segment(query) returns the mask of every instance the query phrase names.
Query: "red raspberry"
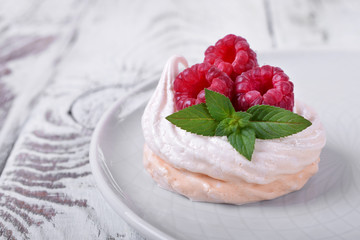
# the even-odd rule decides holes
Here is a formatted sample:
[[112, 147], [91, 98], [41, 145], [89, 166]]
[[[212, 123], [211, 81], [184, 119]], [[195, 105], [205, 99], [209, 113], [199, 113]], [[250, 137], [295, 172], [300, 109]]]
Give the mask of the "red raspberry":
[[210, 64], [205, 62], [205, 63], [196, 64], [190, 67], [179, 73], [174, 82], [174, 86], [176, 109], [180, 110], [193, 105], [201, 103], [205, 103], [205, 93], [204, 89], [206, 88], [210, 90], [215, 91], [224, 95], [231, 99], [232, 99], [233, 95], [233, 91], [234, 83], [226, 74], [216, 67]]
[[257, 66], [258, 66], [256, 57], [256, 53], [251, 49], [250, 49], [249, 45], [245, 39], [239, 36], [237, 36], [230, 34], [224, 37], [216, 42], [215, 46], [209, 46], [205, 52], [205, 56], [204, 61], [214, 65], [227, 74], [234, 80], [235, 80], [237, 76], [244, 72]]
[[257, 67], [246, 72], [237, 77], [235, 82], [236, 106], [237, 111], [245, 111], [252, 106], [257, 105], [268, 105], [277, 106], [292, 111], [294, 104], [293, 83], [289, 81], [289, 77], [280, 68], [267, 65], [261, 67]]

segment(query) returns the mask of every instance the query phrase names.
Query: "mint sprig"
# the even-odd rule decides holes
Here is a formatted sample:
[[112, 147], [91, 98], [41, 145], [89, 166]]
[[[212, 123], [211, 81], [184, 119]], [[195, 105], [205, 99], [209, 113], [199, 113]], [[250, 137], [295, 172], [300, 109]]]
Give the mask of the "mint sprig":
[[215, 131], [219, 123], [219, 122], [212, 117], [209, 112], [205, 103], [194, 105], [172, 114], [166, 117], [166, 119], [175, 125], [189, 132], [194, 133], [198, 135], [209, 136], [215, 136]]
[[205, 93], [206, 105], [209, 112], [212, 117], [218, 121], [221, 121], [226, 118], [232, 117], [232, 116], [235, 112], [235, 110], [231, 102], [228, 98], [223, 95], [213, 91], [206, 89], [205, 88]]
[[280, 108], [272, 106], [264, 105], [257, 105], [248, 109], [247, 112], [253, 116], [250, 119], [250, 127], [254, 129], [256, 133], [256, 137], [262, 139], [271, 139], [283, 137], [299, 132], [311, 125], [311, 122], [305, 119], [301, 116], [290, 111]]
[[255, 138], [266, 139], [271, 139], [285, 137], [299, 132], [310, 126], [311, 122], [299, 115], [287, 110], [277, 107], [265, 105], [257, 105], [250, 108], [245, 112], [236, 112], [229, 98], [219, 93], [205, 89], [205, 94], [206, 104], [202, 103], [197, 105], [194, 105], [174, 113], [165, 118], [178, 127], [192, 133], [205, 136], [226, 136], [230, 144], [242, 155], [250, 161], [254, 150], [255, 142]]
[[246, 127], [241, 129], [234, 132], [228, 136], [228, 140], [233, 147], [241, 154], [250, 161], [254, 150], [256, 135], [255, 137], [255, 132], [252, 128], [248, 127]]

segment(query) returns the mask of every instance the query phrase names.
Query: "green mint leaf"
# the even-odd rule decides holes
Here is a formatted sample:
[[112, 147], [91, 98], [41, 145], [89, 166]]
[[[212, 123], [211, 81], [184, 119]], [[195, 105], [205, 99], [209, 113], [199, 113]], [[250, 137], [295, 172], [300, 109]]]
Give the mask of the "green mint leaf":
[[255, 142], [255, 130], [249, 127], [245, 127], [247, 128], [242, 128], [242, 129], [235, 132], [234, 132], [228, 136], [228, 140], [233, 147], [242, 155], [247, 159], [250, 161], [254, 150]]
[[230, 118], [235, 111], [234, 107], [233, 107], [231, 102], [230, 99], [223, 95], [219, 93], [206, 89], [205, 90], [205, 96], [207, 109], [208, 109], [211, 115], [215, 120], [220, 121], [226, 118]]
[[237, 123], [240, 128], [242, 128], [248, 125], [249, 123], [249, 121], [252, 115], [248, 113], [244, 112], [234, 112], [232, 116], [232, 118], [237, 120]]
[[256, 137], [262, 139], [271, 139], [283, 137], [291, 135], [299, 132], [310, 126], [311, 122], [299, 115], [287, 110], [277, 107], [265, 105], [257, 105], [248, 109], [246, 112], [251, 114], [249, 126], [255, 130]]
[[222, 120], [217, 127], [215, 133], [216, 136], [227, 136], [236, 131], [238, 127], [238, 126], [236, 122], [238, 121], [232, 118], [226, 118]]
[[215, 136], [215, 131], [219, 123], [219, 122], [212, 118], [212, 117], [207, 109], [206, 104], [203, 103], [195, 105], [183, 109], [170, 115], [165, 118], [178, 127], [189, 132], [205, 136]]
[[218, 136], [228, 136], [239, 129], [246, 127], [249, 123], [249, 120], [252, 115], [248, 113], [244, 112], [235, 112], [232, 114], [232, 118], [226, 118], [221, 121], [220, 122], [216, 129], [215, 135]]

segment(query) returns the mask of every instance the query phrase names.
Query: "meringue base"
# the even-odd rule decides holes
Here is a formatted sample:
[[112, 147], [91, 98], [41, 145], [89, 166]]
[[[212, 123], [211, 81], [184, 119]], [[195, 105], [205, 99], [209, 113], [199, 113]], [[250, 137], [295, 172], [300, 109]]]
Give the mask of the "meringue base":
[[194, 201], [200, 201], [218, 203], [226, 203], [239, 205], [247, 203], [273, 199], [291, 192], [301, 189], [305, 184], [318, 170], [318, 165], [319, 159], [296, 174], [285, 174], [281, 175], [274, 181], [268, 184], [259, 184], [249, 183], [240, 179], [238, 182], [229, 182], [213, 178], [204, 174], [191, 172], [184, 169], [179, 169], [175, 168], [165, 161], [153, 153], [151, 149], [145, 143], [143, 161], [146, 169], [159, 186], [170, 191], [176, 192], [189, 198]]

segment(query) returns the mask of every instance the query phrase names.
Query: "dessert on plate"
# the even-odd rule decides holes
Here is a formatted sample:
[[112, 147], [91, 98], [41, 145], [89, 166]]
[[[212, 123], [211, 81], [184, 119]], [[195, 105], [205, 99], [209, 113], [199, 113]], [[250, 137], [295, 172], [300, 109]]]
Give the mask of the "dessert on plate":
[[[142, 119], [142, 126], [145, 139], [144, 152], [144, 166], [158, 185], [168, 190], [176, 192], [193, 200], [220, 203], [241, 204], [263, 200], [269, 200], [300, 189], [318, 170], [319, 157], [326, 140], [324, 130], [317, 114], [311, 107], [294, 99], [293, 84], [281, 68], [267, 65], [259, 66], [254, 52], [244, 38], [230, 34], [219, 40], [214, 46], [210, 46], [205, 52], [204, 62], [189, 67], [185, 57], [174, 56], [167, 62], [158, 85], [145, 110]], [[180, 67], [185, 69], [180, 72]]]

